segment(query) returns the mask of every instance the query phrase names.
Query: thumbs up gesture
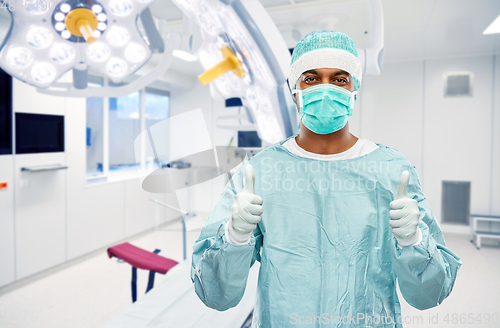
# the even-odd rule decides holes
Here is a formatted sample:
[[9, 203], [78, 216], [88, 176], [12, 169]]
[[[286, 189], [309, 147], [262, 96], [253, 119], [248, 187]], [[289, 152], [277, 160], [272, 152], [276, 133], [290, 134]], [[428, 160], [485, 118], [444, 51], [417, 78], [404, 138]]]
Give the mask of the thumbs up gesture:
[[237, 232], [241, 234], [250, 236], [250, 235], [260, 221], [263, 210], [263, 206], [262, 208], [263, 201], [261, 197], [254, 194], [254, 188], [255, 176], [253, 168], [249, 163], [245, 168], [245, 185], [242, 191], [236, 194], [232, 207], [232, 214], [231, 218], [232, 222], [232, 228]]
[[408, 197], [407, 192], [409, 181], [410, 172], [405, 171], [401, 174], [397, 194], [394, 200], [390, 204], [390, 208], [389, 215], [390, 219], [389, 223], [392, 228], [393, 233], [401, 246], [407, 246], [416, 244], [421, 239], [421, 233], [418, 225], [420, 214], [417, 201]]

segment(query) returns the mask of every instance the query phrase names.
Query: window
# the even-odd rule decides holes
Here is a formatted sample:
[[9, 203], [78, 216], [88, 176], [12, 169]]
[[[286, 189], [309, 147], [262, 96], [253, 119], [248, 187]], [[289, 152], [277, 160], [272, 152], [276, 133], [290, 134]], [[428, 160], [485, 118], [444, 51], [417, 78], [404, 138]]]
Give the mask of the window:
[[[97, 176], [102, 175], [103, 169], [103, 124], [103, 113], [104, 105], [103, 98], [93, 97], [86, 98], [86, 154], [87, 176]], [[96, 83], [88, 84], [94, 86], [100, 86]]]
[[[141, 131], [169, 117], [170, 97], [169, 92], [160, 88], [152, 88], [148, 87], [129, 95], [116, 98], [87, 98], [87, 178], [96, 178], [100, 181], [108, 176], [137, 170], [134, 146], [134, 141]], [[103, 85], [101, 80], [91, 84], [99, 86]]]
[[148, 128], [153, 125], [169, 117], [170, 99], [168, 91], [150, 88], [146, 88], [145, 106], [146, 128]]
[[134, 149], [134, 141], [136, 137], [141, 131], [140, 117], [141, 109], [141, 90], [132, 94], [123, 97], [115, 98], [109, 98], [109, 171], [123, 171], [136, 169], [136, 163]]

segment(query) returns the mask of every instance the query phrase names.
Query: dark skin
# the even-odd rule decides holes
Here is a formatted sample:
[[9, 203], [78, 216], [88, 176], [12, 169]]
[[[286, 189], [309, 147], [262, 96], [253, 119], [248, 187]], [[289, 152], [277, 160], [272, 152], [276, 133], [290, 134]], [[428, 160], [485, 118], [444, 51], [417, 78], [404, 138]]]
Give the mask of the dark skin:
[[[349, 132], [349, 122], [341, 129], [330, 134], [316, 134], [305, 127], [301, 120], [300, 125], [300, 133], [295, 139], [299, 147], [309, 152], [326, 155], [331, 154], [335, 154], [343, 152], [349, 149], [357, 142], [358, 138], [353, 135]], [[354, 91], [354, 84], [349, 73], [339, 69], [331, 68], [319, 68], [307, 71], [302, 74], [298, 80], [296, 87], [298, 89], [303, 90], [316, 85], [328, 83], [344, 88], [350, 91]], [[299, 109], [297, 94], [293, 95], [298, 109]]]

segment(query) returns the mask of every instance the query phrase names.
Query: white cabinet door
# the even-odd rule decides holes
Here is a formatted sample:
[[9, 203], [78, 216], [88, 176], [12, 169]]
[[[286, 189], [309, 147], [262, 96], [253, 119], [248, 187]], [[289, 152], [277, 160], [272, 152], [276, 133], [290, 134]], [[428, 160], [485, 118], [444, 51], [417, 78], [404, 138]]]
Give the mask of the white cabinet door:
[[65, 153], [46, 153], [15, 155], [14, 177], [16, 182], [15, 191], [16, 235], [16, 254], [17, 280], [64, 262], [66, 257], [66, 248], [65, 233], [66, 227], [65, 220], [66, 170], [61, 170], [34, 172], [21, 172], [22, 167], [57, 164], [65, 165]]

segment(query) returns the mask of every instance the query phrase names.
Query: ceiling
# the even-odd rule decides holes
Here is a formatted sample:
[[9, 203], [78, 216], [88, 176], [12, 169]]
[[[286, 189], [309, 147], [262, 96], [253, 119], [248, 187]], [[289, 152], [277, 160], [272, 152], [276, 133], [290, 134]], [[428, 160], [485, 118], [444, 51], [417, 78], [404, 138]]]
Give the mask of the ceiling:
[[[483, 30], [500, 14], [500, 0], [382, 0], [385, 32], [385, 62], [438, 58], [500, 54], [500, 34], [482, 35]], [[358, 48], [368, 47], [369, 43], [369, 14], [365, 0], [260, 0], [277, 26], [290, 49], [308, 32], [318, 29], [335, 29], [348, 34], [355, 42]], [[163, 32], [173, 31], [182, 32], [183, 13], [169, 0], [159, 0], [151, 6], [154, 17], [160, 18], [160, 26]], [[174, 57], [171, 67], [178, 72], [191, 76], [197, 76], [203, 69], [199, 63], [189, 63]], [[7, 30], [11, 22], [8, 13], [0, 9], [0, 42]], [[194, 33], [199, 39], [200, 35], [197, 25], [190, 22], [195, 26]]]
[[[448, 57], [500, 54], [500, 34], [482, 35], [483, 30], [500, 14], [500, 0], [382, 0], [385, 28], [385, 62]], [[260, 0], [276, 24], [289, 47], [293, 47], [300, 38], [312, 30], [325, 28], [339, 30], [351, 36], [359, 48], [369, 46], [368, 34], [363, 33], [369, 29], [369, 15], [365, 0]], [[168, 20], [170, 26], [182, 21], [182, 12], [169, 0], [161, 0], [152, 5], [154, 16]]]
[[410, 1], [382, 0], [385, 18], [385, 47], [387, 51], [387, 61], [428, 58], [470, 56], [500, 54], [500, 34], [486, 35], [481, 34], [486, 28], [500, 13], [500, 1], [496, 0], [428, 0]]

